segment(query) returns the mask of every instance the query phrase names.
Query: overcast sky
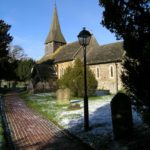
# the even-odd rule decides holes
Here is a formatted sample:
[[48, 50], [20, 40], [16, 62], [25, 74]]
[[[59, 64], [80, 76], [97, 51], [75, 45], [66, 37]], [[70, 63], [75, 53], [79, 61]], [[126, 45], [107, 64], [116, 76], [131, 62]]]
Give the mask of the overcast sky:
[[[3, 19], [4, 21], [12, 26], [10, 32], [10, 33], [14, 38], [12, 44], [15, 45], [20, 45], [24, 49], [26, 54], [36, 60], [41, 58], [44, 54], [44, 42], [50, 29], [50, 25], [51, 23], [54, 10], [55, 0], [0, 0], [0, 19]], [[62, 32], [67, 42], [72, 42], [77, 40], [77, 35], [82, 29], [84, 27], [92, 33], [96, 38], [100, 45], [116, 42], [116, 37], [100, 24], [102, 17], [102, 8], [100, 8], [98, 0], [56, 0], [58, 14]]]

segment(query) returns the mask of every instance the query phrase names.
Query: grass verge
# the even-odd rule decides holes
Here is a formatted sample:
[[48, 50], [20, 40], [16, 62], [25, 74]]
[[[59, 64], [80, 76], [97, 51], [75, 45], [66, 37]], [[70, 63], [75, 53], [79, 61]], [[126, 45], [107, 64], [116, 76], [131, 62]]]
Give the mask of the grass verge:
[[50, 120], [61, 127], [58, 123], [59, 121], [57, 117], [59, 113], [60, 115], [62, 111], [67, 110], [68, 106], [68, 104], [58, 104], [56, 100], [56, 98], [55, 100], [52, 94], [45, 95], [45, 96], [38, 94], [36, 94], [32, 95], [26, 92], [22, 92], [20, 95], [20, 97], [24, 100], [27, 105], [28, 106], [34, 110], [39, 113], [46, 118]]

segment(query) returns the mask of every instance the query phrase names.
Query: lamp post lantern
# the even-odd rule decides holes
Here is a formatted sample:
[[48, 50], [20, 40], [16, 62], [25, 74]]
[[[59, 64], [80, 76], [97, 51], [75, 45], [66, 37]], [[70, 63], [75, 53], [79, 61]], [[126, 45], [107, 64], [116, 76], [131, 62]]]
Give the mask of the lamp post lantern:
[[85, 27], [84, 27], [82, 31], [79, 33], [78, 38], [80, 45], [82, 45], [84, 50], [83, 49], [84, 61], [84, 127], [85, 131], [88, 131], [89, 129], [89, 116], [88, 105], [88, 101], [87, 86], [87, 78], [86, 71], [87, 73], [86, 68], [86, 46], [87, 46], [89, 45], [92, 34], [88, 31], [87, 31]]

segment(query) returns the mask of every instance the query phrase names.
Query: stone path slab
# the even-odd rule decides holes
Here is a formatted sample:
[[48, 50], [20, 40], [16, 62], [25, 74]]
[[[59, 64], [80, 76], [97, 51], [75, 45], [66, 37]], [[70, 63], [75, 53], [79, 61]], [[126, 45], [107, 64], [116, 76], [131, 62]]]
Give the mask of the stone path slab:
[[16, 149], [23, 150], [90, 150], [90, 148], [86, 145], [82, 143], [77, 139], [64, 132], [63, 130], [59, 128], [51, 122], [45, 119], [41, 116], [26, 106], [24, 102], [19, 96], [16, 92], [11, 94], [7, 94], [5, 98], [5, 111], [11, 133]]

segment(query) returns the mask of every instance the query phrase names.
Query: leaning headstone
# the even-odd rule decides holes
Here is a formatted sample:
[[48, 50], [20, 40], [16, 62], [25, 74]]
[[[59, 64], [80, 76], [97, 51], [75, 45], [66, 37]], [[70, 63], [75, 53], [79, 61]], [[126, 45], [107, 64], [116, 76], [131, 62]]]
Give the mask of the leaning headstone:
[[116, 140], [123, 139], [127, 139], [132, 136], [133, 125], [132, 120], [132, 115], [131, 102], [130, 98], [126, 95], [122, 93], [117, 93], [119, 94], [116, 94], [113, 98], [111, 102], [111, 107], [112, 119], [113, 129], [114, 137]]
[[60, 104], [68, 104], [70, 100], [71, 94], [71, 93], [70, 89], [66, 88], [68, 89], [61, 89], [57, 90], [56, 94], [57, 98], [57, 102]]

